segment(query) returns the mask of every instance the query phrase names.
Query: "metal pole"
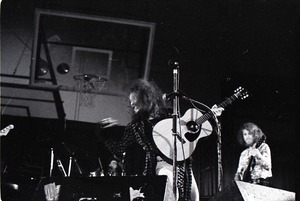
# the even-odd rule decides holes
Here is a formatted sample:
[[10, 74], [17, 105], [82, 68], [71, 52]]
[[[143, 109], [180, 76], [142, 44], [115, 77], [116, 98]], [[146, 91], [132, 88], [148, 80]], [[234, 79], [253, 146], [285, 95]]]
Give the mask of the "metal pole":
[[176, 139], [178, 134], [177, 131], [178, 111], [178, 103], [179, 99], [178, 95], [179, 89], [179, 66], [178, 62], [174, 62], [172, 66], [173, 68], [173, 90], [174, 94], [173, 105], [173, 129], [172, 127], [173, 139], [174, 146], [173, 155], [173, 192], [175, 199], [176, 201], [177, 199], [177, 170], [176, 166], [177, 162], [177, 143]]

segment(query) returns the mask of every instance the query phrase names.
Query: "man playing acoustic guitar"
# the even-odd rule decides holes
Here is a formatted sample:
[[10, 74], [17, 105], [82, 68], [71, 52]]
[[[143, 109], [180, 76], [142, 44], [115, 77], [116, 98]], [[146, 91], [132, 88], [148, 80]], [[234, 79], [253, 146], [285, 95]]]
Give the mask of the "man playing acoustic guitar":
[[[140, 165], [136, 164], [137, 167], [142, 167], [134, 174], [141, 175], [167, 175], [167, 180], [164, 201], [174, 201], [178, 200], [183, 201], [199, 201], [199, 191], [194, 176], [193, 176], [191, 159], [189, 158], [177, 164], [178, 175], [177, 186], [178, 193], [173, 194], [172, 189], [173, 180], [172, 182], [173, 171], [172, 164], [163, 159], [163, 156], [159, 153], [153, 140], [152, 130], [155, 124], [162, 119], [169, 117], [165, 101], [163, 98], [163, 94], [159, 87], [155, 83], [140, 79], [135, 82], [131, 87], [129, 93], [129, 97], [130, 107], [133, 113], [132, 116], [132, 120], [126, 127], [122, 138], [118, 141], [106, 140], [102, 139], [109, 151], [116, 155], [120, 155], [126, 151], [128, 147], [134, 145], [142, 148], [141, 150], [144, 156], [144, 164]], [[102, 128], [107, 128], [116, 125], [117, 121], [110, 118], [106, 118], [99, 123], [102, 125], [106, 125]], [[215, 116], [221, 115], [224, 109], [217, 106], [215, 106], [211, 109]]]

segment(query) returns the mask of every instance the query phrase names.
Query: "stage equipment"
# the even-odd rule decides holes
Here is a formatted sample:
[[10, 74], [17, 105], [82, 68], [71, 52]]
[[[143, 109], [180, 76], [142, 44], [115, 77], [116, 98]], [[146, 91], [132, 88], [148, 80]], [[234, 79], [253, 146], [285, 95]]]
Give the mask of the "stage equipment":
[[173, 119], [172, 127], [173, 145], [173, 193], [176, 201], [177, 199], [177, 170], [176, 166], [177, 162], [177, 138], [181, 138], [181, 137], [177, 131], [177, 123], [179, 116], [178, 110], [179, 104], [179, 95], [178, 97], [179, 91], [179, 63], [176, 61], [169, 61], [169, 66], [173, 68], [173, 95], [174, 93], [173, 102], [173, 115], [172, 113]]
[[61, 173], [64, 177], [67, 177], [67, 175], [63, 165], [62, 164], [60, 159], [57, 160], [58, 167]]
[[78, 75], [73, 76], [73, 77], [76, 82], [77, 88], [79, 91], [79, 104], [80, 106], [83, 105], [90, 108], [95, 106], [94, 103], [94, 99], [96, 95], [100, 93], [100, 92], [104, 86], [107, 80], [107, 79], [96, 75], [88, 74], [80, 74]]
[[57, 178], [41, 178], [33, 197], [33, 201], [47, 201], [46, 196], [54, 199], [56, 197], [60, 201], [84, 201], [88, 200], [107, 201], [127, 201], [138, 200], [159, 201], [163, 201], [166, 181], [167, 176], [156, 176], [132, 176], [100, 177], [89, 177], [75, 178], [71, 177]]
[[264, 201], [295, 201], [295, 193], [293, 192], [283, 190], [264, 186], [255, 184], [253, 184], [241, 181], [232, 181], [230, 185], [226, 187], [223, 191], [219, 192], [211, 199], [208, 201]]
[[50, 155], [50, 165], [49, 176], [52, 177], [53, 170], [54, 164], [54, 152], [53, 148], [51, 148]]

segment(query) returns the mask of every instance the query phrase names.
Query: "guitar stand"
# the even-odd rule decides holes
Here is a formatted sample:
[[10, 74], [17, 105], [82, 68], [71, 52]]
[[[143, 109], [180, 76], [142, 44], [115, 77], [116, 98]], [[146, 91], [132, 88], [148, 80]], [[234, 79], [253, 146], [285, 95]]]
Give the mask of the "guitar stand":
[[67, 176], [69, 177], [71, 173], [72, 162], [74, 161], [74, 162], [79, 173], [81, 175], [83, 174], [82, 170], [78, 163], [76, 158], [75, 157], [75, 151], [71, 152], [71, 151], [64, 142], [62, 143], [64, 147], [71, 156], [69, 158], [69, 163], [68, 174]]
[[[78, 163], [76, 158], [74, 157], [75, 153], [75, 151], [73, 152], [66, 146], [64, 142], [62, 142], [62, 143], [64, 147], [71, 156], [69, 157], [68, 172], [66, 172], [64, 166], [63, 166], [61, 161], [58, 157], [57, 161], [56, 159], [57, 165], [60, 171], [64, 177], [70, 177], [71, 174], [72, 164], [74, 162], [77, 169], [80, 175], [84, 174], [83, 173], [81, 168]], [[50, 168], [49, 177], [52, 177], [53, 168], [54, 164], [54, 150], [55, 149], [51, 148], [50, 155]]]

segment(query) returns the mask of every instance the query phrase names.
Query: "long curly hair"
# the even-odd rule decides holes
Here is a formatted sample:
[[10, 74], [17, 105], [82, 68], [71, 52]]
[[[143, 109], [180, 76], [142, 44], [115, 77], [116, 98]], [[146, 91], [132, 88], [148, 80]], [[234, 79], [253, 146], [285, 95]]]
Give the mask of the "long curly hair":
[[240, 145], [246, 146], [246, 144], [243, 137], [243, 130], [247, 130], [249, 133], [250, 134], [254, 136], [254, 140], [256, 143], [260, 141], [262, 138], [263, 136], [264, 138], [266, 137], [262, 130], [255, 124], [251, 122], [246, 122], [248, 123], [244, 123], [239, 129], [237, 134], [237, 138]]
[[156, 118], [165, 116], [167, 113], [167, 108], [165, 100], [163, 98], [163, 94], [161, 90], [158, 86], [154, 81], [148, 81], [144, 79], [139, 79], [135, 81], [134, 81], [130, 88], [129, 93], [136, 93], [137, 97], [137, 102], [135, 103], [139, 106], [140, 110], [137, 113], [132, 115], [133, 119], [149, 119], [149, 117]]

